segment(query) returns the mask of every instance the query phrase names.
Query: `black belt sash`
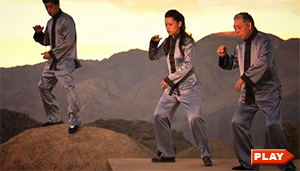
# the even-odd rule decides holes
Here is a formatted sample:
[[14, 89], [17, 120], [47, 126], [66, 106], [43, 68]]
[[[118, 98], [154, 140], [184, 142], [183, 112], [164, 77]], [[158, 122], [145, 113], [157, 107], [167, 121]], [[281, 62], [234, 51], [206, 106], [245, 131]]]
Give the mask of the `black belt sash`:
[[182, 83], [190, 76], [194, 73], [194, 69], [191, 69], [184, 77], [183, 79], [182, 79], [176, 84], [172, 87], [171, 88], [169, 92], [170, 97], [173, 93], [176, 88], [177, 95], [180, 96], [181, 96], [181, 94], [179, 90], [179, 85]]

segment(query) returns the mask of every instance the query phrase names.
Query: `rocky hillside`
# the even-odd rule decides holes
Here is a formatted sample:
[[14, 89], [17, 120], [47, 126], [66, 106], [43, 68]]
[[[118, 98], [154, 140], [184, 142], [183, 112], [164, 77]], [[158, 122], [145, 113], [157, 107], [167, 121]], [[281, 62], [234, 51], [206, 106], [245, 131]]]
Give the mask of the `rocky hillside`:
[[[152, 123], [144, 121], [131, 121], [119, 119], [114, 119], [108, 120], [100, 119], [85, 125], [88, 126], [103, 128], [127, 135], [139, 143], [147, 147], [156, 153], [155, 140], [154, 131], [154, 127]], [[1, 144], [7, 141], [11, 138], [21, 133], [26, 130], [32, 128], [39, 127], [43, 124], [32, 119], [27, 115], [22, 113], [11, 111], [4, 109], [0, 111], [1, 125], [0, 126], [1, 134]], [[174, 146], [178, 152], [187, 149], [193, 145], [188, 141], [187, 141], [183, 135], [183, 133], [175, 130], [172, 130]]]
[[[83, 136], [83, 134], [90, 134], [90, 128], [94, 131], [96, 127], [107, 130], [111, 130], [126, 135], [131, 138], [139, 144], [152, 151], [153, 155], [156, 152], [154, 131], [153, 124], [145, 121], [132, 121], [117, 119], [108, 120], [101, 119], [89, 124], [85, 124], [80, 131], [84, 129], [84, 133], [79, 134]], [[41, 136], [39, 131], [45, 128], [29, 129], [42, 125], [24, 114], [6, 110], [1, 110], [1, 140], [7, 139], [4, 144], [9, 144], [17, 138], [15, 137], [24, 136], [23, 133], [28, 136]], [[184, 138], [183, 133], [174, 130], [172, 131], [173, 137], [173, 141], [177, 154], [176, 158], [200, 158], [199, 150]], [[221, 158], [225, 159], [232, 158], [236, 158], [232, 144], [222, 140], [212, 138], [214, 139], [209, 139], [210, 148], [213, 158]], [[283, 122], [283, 128], [289, 143], [289, 151], [297, 158], [299, 158], [299, 124], [297, 128], [288, 122]], [[52, 135], [45, 140], [37, 139], [37, 137], [33, 137], [37, 141], [52, 141], [52, 137], [55, 141], [58, 139], [64, 140], [66, 139], [70, 140], [71, 135], [67, 133], [68, 125], [64, 125], [58, 130], [48, 126], [48, 128], [55, 132], [59, 132], [59, 139]], [[74, 141], [79, 141], [75, 143], [81, 143], [83, 142], [88, 146], [93, 144], [95, 142], [84, 142], [84, 140], [87, 136], [83, 137], [71, 140]], [[25, 138], [18, 141], [24, 144], [29, 144], [32, 140], [31, 138]], [[30, 151], [24, 151], [23, 157], [28, 157]], [[0, 146], [1, 151], [6, 151], [4, 148], [8, 145]], [[54, 145], [50, 142], [49, 148], [53, 148]], [[264, 148], [269, 148], [267, 141]], [[32, 133], [27, 135], [27, 129]], [[47, 144], [43, 144], [43, 148], [46, 148]], [[110, 139], [110, 141], [117, 141], [119, 140]], [[44, 136], [50, 134], [47, 131]], [[37, 143], [47, 143], [45, 142], [34, 142]], [[9, 137], [10, 141], [8, 141]]]
[[42, 124], [31, 118], [27, 115], [22, 113], [11, 111], [5, 109], [1, 109], [0, 112], [0, 134], [1, 132], [0, 144], [1, 144], [7, 141], [11, 138], [26, 130], [31, 128], [40, 127]]

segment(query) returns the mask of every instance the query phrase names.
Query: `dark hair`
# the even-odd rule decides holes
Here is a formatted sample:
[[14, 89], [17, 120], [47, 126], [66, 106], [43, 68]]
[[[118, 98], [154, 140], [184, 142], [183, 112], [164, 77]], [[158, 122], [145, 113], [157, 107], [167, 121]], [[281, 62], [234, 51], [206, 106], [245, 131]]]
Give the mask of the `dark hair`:
[[243, 22], [246, 23], [250, 23], [248, 22], [252, 23], [253, 28], [254, 26], [254, 21], [251, 15], [245, 12], [240, 12], [242, 13], [239, 13], [234, 16], [234, 20], [242, 18], [240, 19], [243, 19]]
[[[184, 17], [181, 13], [176, 10], [172, 9], [172, 10], [167, 11], [165, 15], [165, 18], [170, 17], [172, 17], [175, 21], [180, 22], [182, 22], [182, 26], [180, 28], [180, 33], [179, 31], [180, 39], [179, 45], [180, 51], [184, 56], [184, 50], [182, 48], [183, 45], [185, 45], [185, 39], [186, 37], [190, 37], [191, 39], [191, 34], [188, 34], [186, 31], [185, 21]], [[169, 37], [164, 47], [165, 53], [168, 54], [169, 52], [170, 40]]]
[[51, 2], [56, 5], [59, 3], [59, 0], [43, 0], [43, 2], [44, 4], [50, 2]]

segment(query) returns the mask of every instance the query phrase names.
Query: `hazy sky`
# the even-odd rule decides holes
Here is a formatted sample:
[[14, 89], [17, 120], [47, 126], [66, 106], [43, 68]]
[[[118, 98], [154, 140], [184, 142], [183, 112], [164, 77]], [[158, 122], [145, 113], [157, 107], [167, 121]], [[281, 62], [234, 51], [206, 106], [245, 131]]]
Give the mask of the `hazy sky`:
[[[147, 51], [150, 39], [153, 35], [158, 34], [165, 38], [167, 35], [164, 24], [164, 15], [167, 10], [172, 9], [176, 9], [184, 15], [186, 20], [187, 31], [191, 33], [196, 41], [212, 33], [227, 31], [233, 31], [233, 16], [240, 12], [248, 12], [253, 16], [257, 28], [262, 31], [274, 34], [285, 40], [291, 38], [300, 38], [300, 0], [250, 0], [246, 1], [226, 0], [61, 0], [61, 9], [72, 16], [76, 23], [78, 43], [78, 59], [86, 59], [101, 60], [109, 57], [115, 53], [137, 48]], [[41, 0], [0, 0], [0, 18], [1, 22], [0, 33], [0, 67], [8, 67], [39, 63], [44, 61], [40, 53], [48, 51], [50, 47], [44, 47], [34, 41], [32, 37], [34, 32], [32, 28], [35, 24], [45, 26], [50, 17], [47, 13]]]

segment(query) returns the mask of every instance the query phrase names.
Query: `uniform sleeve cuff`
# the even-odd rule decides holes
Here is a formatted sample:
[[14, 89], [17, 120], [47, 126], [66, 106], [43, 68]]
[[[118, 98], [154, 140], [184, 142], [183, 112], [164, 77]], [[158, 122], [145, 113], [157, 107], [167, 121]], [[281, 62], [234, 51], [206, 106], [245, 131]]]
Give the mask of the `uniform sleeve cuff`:
[[44, 36], [43, 32], [38, 33], [36, 32], [35, 31], [34, 37], [33, 37], [35, 41], [38, 41], [43, 39], [44, 37]]
[[227, 53], [224, 57], [220, 57], [219, 55], [219, 66], [221, 67], [225, 67], [227, 65], [229, 56], [228, 55]]
[[159, 41], [155, 41], [151, 40], [150, 42], [153, 44], [159, 44]]
[[49, 53], [51, 57], [53, 60], [53, 61], [57, 61], [57, 59], [52, 50], [50, 50]]
[[159, 42], [157, 41], [155, 41], [151, 40], [150, 43], [150, 48], [153, 48], [158, 46]]

